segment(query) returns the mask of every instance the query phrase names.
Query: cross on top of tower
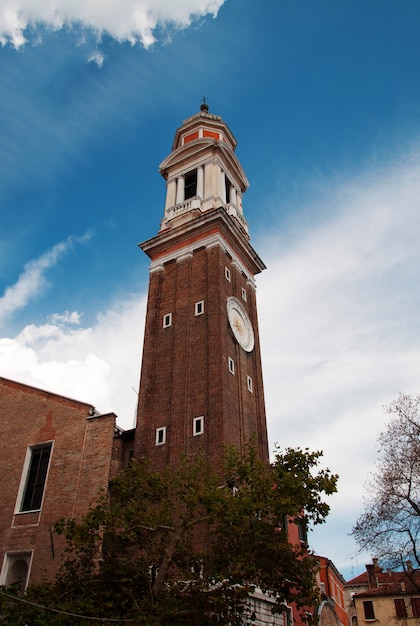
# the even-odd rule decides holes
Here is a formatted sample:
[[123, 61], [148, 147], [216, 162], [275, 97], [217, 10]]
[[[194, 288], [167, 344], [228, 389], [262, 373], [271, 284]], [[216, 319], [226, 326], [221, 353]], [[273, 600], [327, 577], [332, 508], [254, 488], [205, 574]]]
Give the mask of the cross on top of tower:
[[210, 111], [209, 110], [209, 107], [207, 103], [207, 99], [204, 95], [201, 102], [203, 103], [200, 106], [200, 110], [206, 112]]

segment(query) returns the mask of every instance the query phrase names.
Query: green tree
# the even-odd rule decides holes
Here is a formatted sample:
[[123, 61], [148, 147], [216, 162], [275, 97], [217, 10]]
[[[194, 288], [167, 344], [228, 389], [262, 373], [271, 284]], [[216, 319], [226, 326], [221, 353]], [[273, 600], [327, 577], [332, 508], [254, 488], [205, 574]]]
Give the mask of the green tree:
[[387, 409], [391, 418], [386, 428], [379, 437], [379, 457], [376, 471], [367, 484], [367, 495], [364, 512], [359, 518], [353, 529], [353, 535], [362, 550], [370, 552], [389, 567], [405, 567], [407, 560], [414, 560], [420, 568], [419, 542], [420, 538], [420, 396], [415, 397], [401, 394]]
[[[324, 522], [330, 508], [322, 498], [335, 492], [337, 477], [317, 467], [322, 453], [298, 449], [277, 450], [274, 462], [270, 465], [259, 462], [251, 446], [243, 459], [234, 449], [227, 452], [223, 478], [213, 472], [204, 459], [185, 459], [177, 471], [169, 470], [159, 473], [151, 470], [146, 461], [136, 461], [113, 482], [110, 497], [106, 493], [80, 522], [73, 519], [63, 520], [56, 524], [55, 531], [65, 535], [67, 547], [63, 565], [54, 583], [29, 593], [43, 598], [45, 605], [80, 615], [129, 620], [149, 626], [186, 624], [205, 625], [242, 623], [247, 613], [246, 595], [256, 586], [273, 594], [276, 599], [276, 610], [281, 611], [286, 603], [294, 602], [301, 607], [314, 605], [317, 595], [314, 579], [316, 564], [304, 545], [291, 545], [287, 536], [287, 525], [298, 522], [306, 526]], [[61, 614], [49, 614], [29, 605], [25, 624], [75, 624], [74, 618]], [[15, 604], [8, 598], [8, 606], [16, 610]]]

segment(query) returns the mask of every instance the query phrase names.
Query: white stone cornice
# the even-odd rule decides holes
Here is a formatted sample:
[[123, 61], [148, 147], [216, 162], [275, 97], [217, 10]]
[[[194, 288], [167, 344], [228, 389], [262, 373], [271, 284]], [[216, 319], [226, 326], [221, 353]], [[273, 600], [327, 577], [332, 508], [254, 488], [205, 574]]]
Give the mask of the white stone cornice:
[[249, 272], [229, 245], [225, 238], [219, 233], [215, 233], [199, 239], [192, 242], [188, 242], [183, 246], [168, 253], [151, 262], [150, 269], [150, 273], [164, 269], [164, 265], [169, 262], [174, 260], [178, 262], [191, 257], [196, 249], [204, 247], [208, 249], [218, 246], [231, 257], [233, 265], [237, 267], [238, 271], [242, 273], [246, 276], [247, 282], [255, 291], [256, 287], [255, 279]]

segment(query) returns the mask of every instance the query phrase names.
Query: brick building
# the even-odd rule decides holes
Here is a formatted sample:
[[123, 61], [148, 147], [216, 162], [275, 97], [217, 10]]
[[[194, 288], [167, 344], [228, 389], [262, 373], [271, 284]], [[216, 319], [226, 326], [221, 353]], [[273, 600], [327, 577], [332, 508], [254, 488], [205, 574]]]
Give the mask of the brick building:
[[102, 415], [91, 405], [0, 377], [0, 409], [3, 441], [7, 442], [0, 457], [0, 473], [2, 480], [0, 515], [0, 584], [9, 584], [20, 580], [24, 589], [29, 581], [35, 583], [53, 576], [59, 565], [63, 543], [61, 538], [51, 532], [51, 525], [60, 518], [82, 515], [96, 497], [101, 487], [106, 489], [113, 474], [119, 470], [127, 453], [123, 433], [115, 429], [115, 415], [111, 413]]

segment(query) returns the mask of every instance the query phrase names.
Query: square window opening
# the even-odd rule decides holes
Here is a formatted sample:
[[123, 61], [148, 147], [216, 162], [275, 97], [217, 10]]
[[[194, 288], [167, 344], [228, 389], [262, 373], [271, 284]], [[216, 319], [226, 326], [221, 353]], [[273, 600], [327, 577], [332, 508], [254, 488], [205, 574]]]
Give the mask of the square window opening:
[[166, 427], [161, 427], [156, 429], [156, 439], [155, 441], [156, 445], [162, 445], [166, 443]]
[[204, 431], [204, 418], [205, 417], [201, 416], [193, 419], [193, 434], [194, 436], [201, 435]]
[[204, 301], [200, 301], [195, 303], [195, 315], [198, 316], [203, 314], [204, 312]]

